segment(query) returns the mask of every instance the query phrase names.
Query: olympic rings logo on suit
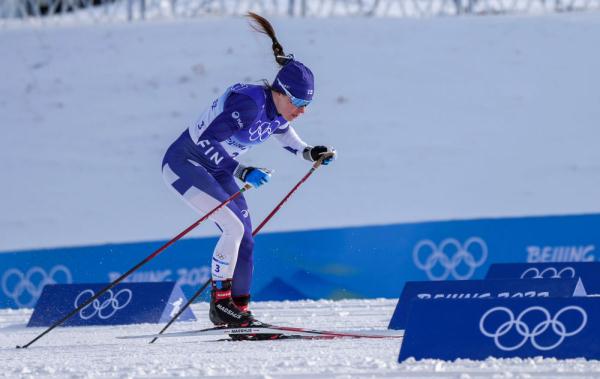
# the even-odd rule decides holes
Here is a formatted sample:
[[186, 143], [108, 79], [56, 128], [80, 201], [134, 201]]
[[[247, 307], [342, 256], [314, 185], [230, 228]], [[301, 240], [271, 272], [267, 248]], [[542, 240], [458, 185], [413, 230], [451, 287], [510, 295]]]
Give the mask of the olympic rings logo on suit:
[[[567, 306], [561, 309], [552, 317], [546, 308], [539, 306], [532, 306], [522, 311], [516, 318], [511, 309], [499, 306], [490, 309], [481, 317], [479, 325], [481, 333], [487, 337], [493, 338], [496, 346], [503, 351], [513, 351], [519, 349], [529, 340], [534, 348], [541, 351], [546, 351], [551, 350], [559, 346], [568, 337], [574, 336], [583, 330], [587, 323], [588, 316], [585, 310], [578, 306]], [[581, 322], [575, 329], [568, 331], [564, 323], [558, 319], [568, 311], [577, 312], [581, 315]], [[497, 327], [496, 330], [490, 331], [485, 328], [486, 319], [495, 312], [503, 312], [508, 316], [508, 320]], [[559, 337], [555, 343], [545, 346], [541, 345], [536, 338], [548, 331], [551, 326], [552, 332]], [[509, 333], [513, 328], [522, 337], [519, 341], [511, 346], [504, 345], [500, 340], [501, 337]], [[535, 312], [540, 312], [544, 319], [532, 328], [522, 319], [527, 315]]]
[[[272, 122], [257, 122], [255, 128], [250, 127], [248, 131], [249, 135], [249, 141], [254, 142], [258, 140], [262, 142], [266, 140], [274, 131], [278, 129], [281, 124], [279, 120], [276, 120]], [[273, 128], [271, 126], [272, 123], [275, 124]]]
[[[50, 284], [56, 284], [62, 273], [65, 284], [73, 282], [71, 273], [69, 269], [62, 265], [55, 265], [48, 273], [42, 268], [38, 266], [31, 267], [25, 273], [18, 269], [14, 268], [5, 271], [2, 277], [2, 289], [5, 295], [14, 301], [18, 307], [31, 307], [35, 304], [42, 292], [45, 285]], [[21, 297], [26, 294], [26, 298]]]
[[[442, 241], [439, 246], [430, 240], [422, 240], [417, 243], [413, 250], [413, 260], [417, 268], [425, 271], [430, 280], [445, 280], [451, 275], [456, 279], [464, 280], [472, 277], [476, 269], [485, 263], [488, 255], [488, 251], [486, 243], [479, 237], [468, 238], [463, 246], [457, 239], [449, 238]], [[475, 246], [479, 246], [481, 256], [477, 259], [470, 249]], [[460, 273], [456, 270], [463, 262], [468, 268], [466, 273]], [[433, 270], [438, 263], [444, 269], [441, 273], [435, 274]], [[455, 252], [447, 252], [447, 247], [454, 247]]]
[[[554, 267], [549, 267], [541, 271], [538, 268], [532, 267], [528, 269], [523, 272], [520, 278], [523, 279], [555, 279], [564, 278], [563, 275], [566, 272], [570, 272], [570, 276], [568, 278], [576, 278], [576, 273], [574, 268], [569, 266], [570, 267], [566, 267], [559, 271]], [[531, 273], [533, 273], [533, 276], [527, 276]]]
[[[79, 313], [80, 319], [87, 320], [97, 315], [100, 319], [105, 320], [111, 317], [119, 310], [123, 309], [131, 302], [133, 295], [130, 289], [125, 288], [119, 291], [115, 294], [112, 290], [109, 290], [99, 298], [94, 300], [89, 304], [80, 310]], [[77, 296], [74, 302], [74, 307], [77, 308], [87, 300], [95, 295], [95, 292], [91, 289], [86, 289]], [[101, 302], [101, 300], [105, 294], [109, 294], [107, 298]], [[93, 309], [92, 313], [86, 314], [86, 310], [91, 309]], [[90, 294], [83, 299], [84, 294]]]

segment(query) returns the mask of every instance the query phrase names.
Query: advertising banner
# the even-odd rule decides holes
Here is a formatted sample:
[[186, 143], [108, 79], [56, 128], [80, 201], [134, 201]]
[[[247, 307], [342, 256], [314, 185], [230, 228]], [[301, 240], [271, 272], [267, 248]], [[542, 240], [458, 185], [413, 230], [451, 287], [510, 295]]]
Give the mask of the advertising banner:
[[588, 294], [600, 294], [600, 262], [555, 262], [551, 263], [510, 263], [492, 264], [487, 272], [486, 279], [506, 279], [510, 278], [531, 279], [553, 279], [580, 278], [586, 288]]
[[[396, 298], [407, 281], [483, 279], [491, 263], [566, 261], [590, 262], [596, 260], [600, 243], [600, 215], [579, 215], [447, 221], [340, 228], [259, 234], [256, 238], [254, 257], [255, 267], [252, 290], [253, 300], [366, 298], [383, 297]], [[74, 247], [0, 253], [0, 308], [33, 307], [45, 284], [62, 283], [110, 282], [152, 253], [166, 241], [150, 242]], [[176, 281], [188, 297], [210, 278], [210, 259], [218, 238], [192, 238], [178, 241], [131, 276], [127, 281]]]
[[[61, 326], [113, 325], [168, 322], [181, 308], [188, 301], [180, 289], [174, 282], [160, 282], [156, 283], [131, 283], [119, 284], [106, 292], [83, 308], [76, 314], [64, 322]], [[108, 284], [90, 283], [86, 284], [57, 284], [45, 286], [27, 326], [31, 327], [50, 326], [86, 302]], [[192, 310], [188, 308], [178, 317], [177, 321], [184, 321], [195, 320]]]
[[439, 359], [446, 360], [465, 359], [482, 360], [489, 357], [504, 358], [513, 358], [550, 357], [560, 359], [577, 358], [600, 359], [600, 299], [593, 297], [574, 297], [570, 298], [521, 298], [454, 300], [414, 300], [401, 348], [399, 358], [399, 363], [411, 357], [418, 359]]
[[479, 280], [457, 281], [441, 281], [407, 282], [405, 285], [389, 325], [388, 329], [404, 330], [406, 326], [413, 299], [458, 299], [495, 298], [544, 297], [561, 297], [586, 296], [586, 290], [579, 279], [567, 279], [557, 280], [545, 279], [541, 280], [527, 279], [509, 279], [507, 280]]

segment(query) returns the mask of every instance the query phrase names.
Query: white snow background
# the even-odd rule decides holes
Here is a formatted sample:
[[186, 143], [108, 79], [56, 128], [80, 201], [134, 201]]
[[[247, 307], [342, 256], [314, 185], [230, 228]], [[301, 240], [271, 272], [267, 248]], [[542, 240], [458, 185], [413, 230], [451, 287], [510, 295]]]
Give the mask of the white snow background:
[[[340, 157], [333, 165], [319, 169], [265, 229], [271, 231], [478, 217], [585, 213], [599, 212], [600, 156], [600, 13], [575, 13], [538, 16], [470, 17], [413, 20], [349, 18], [311, 19], [272, 19], [284, 48], [313, 69], [317, 79], [315, 101], [294, 127], [309, 144], [334, 144]], [[252, 32], [242, 18], [207, 18], [195, 20], [77, 26], [15, 26], [0, 28], [0, 161], [2, 165], [0, 195], [0, 251], [115, 242], [168, 239], [197, 219], [195, 214], [164, 185], [159, 169], [164, 150], [228, 84], [272, 78], [276, 71], [267, 38]], [[158, 331], [159, 325], [59, 329], [25, 351], [13, 347], [29, 340], [41, 330], [24, 328], [31, 310], [0, 310], [0, 377], [152, 377], [191, 376], [285, 378], [344, 377], [523, 377], [600, 377], [599, 362], [529, 359], [445, 362], [435, 361], [396, 363], [400, 343], [394, 340], [281, 341], [248, 343], [202, 342], [192, 339], [168, 339], [148, 347], [144, 341], [119, 341], [114, 336]], [[266, 322], [327, 329], [384, 330], [394, 309], [394, 299], [254, 304], [255, 314]], [[247, 163], [276, 169], [270, 184], [246, 194], [255, 220], [260, 220], [311, 166], [287, 153], [274, 141], [254, 149], [240, 160]], [[207, 326], [205, 303], [193, 306], [201, 321], [178, 325], [173, 330]], [[207, 224], [192, 232], [192, 236], [216, 235], [218, 229]]]

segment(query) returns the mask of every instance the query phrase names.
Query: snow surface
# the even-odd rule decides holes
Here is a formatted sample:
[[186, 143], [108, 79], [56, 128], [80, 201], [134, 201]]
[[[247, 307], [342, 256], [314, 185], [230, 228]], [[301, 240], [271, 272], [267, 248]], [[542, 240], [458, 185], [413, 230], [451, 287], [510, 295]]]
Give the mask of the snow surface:
[[[284, 48], [311, 66], [317, 77], [315, 101], [295, 126], [307, 143], [335, 145], [340, 155], [334, 165], [319, 170], [294, 196], [264, 231], [271, 231], [481, 217], [600, 212], [597, 196], [600, 179], [599, 121], [600, 117], [600, 12], [529, 16], [435, 18], [422, 20], [355, 18], [307, 19], [272, 19]], [[167, 147], [225, 87], [238, 81], [254, 81], [273, 77], [276, 71], [267, 37], [252, 32], [243, 18], [204, 18], [191, 20], [85, 26], [5, 27], [0, 33], [0, 44], [4, 53], [0, 63], [0, 161], [3, 165], [0, 192], [0, 251], [29, 248], [168, 239], [197, 219], [197, 215], [165, 187], [160, 173], [161, 159]], [[254, 149], [241, 159], [244, 163], [274, 168], [276, 172], [270, 184], [247, 194], [254, 220], [261, 220], [309, 168], [307, 162], [297, 159], [272, 141]], [[191, 236], [216, 235], [219, 231], [213, 225], [199, 227]]]
[[[216, 342], [204, 338], [188, 337], [159, 339], [154, 345], [148, 345], [147, 340], [117, 340], [116, 336], [157, 333], [163, 325], [149, 324], [108, 327], [71, 327], [54, 330], [24, 351], [13, 347], [28, 342], [44, 329], [38, 328], [24, 328], [32, 310], [0, 310], [0, 377], [63, 378], [153, 378], [176, 377], [253, 378], [436, 378], [592, 378], [600, 375], [600, 362], [580, 359], [563, 361], [552, 359], [489, 359], [481, 362], [462, 360], [452, 363], [433, 360], [397, 362], [400, 345], [398, 339], [345, 339], [313, 341], [288, 340], [284, 341]], [[365, 332], [386, 329], [397, 301], [385, 299], [370, 300], [263, 302], [253, 303], [253, 311], [262, 321], [280, 325], [336, 330], [352, 330]], [[208, 303], [200, 303], [192, 306], [200, 321], [174, 324], [168, 331], [197, 329], [210, 326], [207, 319]]]
[[[590, 213], [599, 211], [600, 158], [598, 121], [600, 117], [600, 13], [579, 13], [528, 17], [471, 17], [411, 20], [347, 18], [273, 20], [285, 48], [310, 65], [317, 76], [317, 96], [306, 115], [294, 125], [308, 143], [333, 145], [339, 150], [336, 164], [319, 170], [266, 228], [272, 231], [443, 219], [549, 214]], [[3, 174], [0, 189], [0, 251], [34, 248], [170, 238], [198, 217], [163, 185], [159, 167], [165, 149], [228, 84], [273, 77], [275, 71], [267, 39], [250, 32], [243, 19], [204, 18], [196, 20], [86, 26], [4, 27], [0, 32], [2, 50], [0, 92], [0, 160]], [[395, 340], [278, 341], [264, 342], [202, 342], [192, 339], [165, 339], [150, 347], [143, 341], [119, 341], [114, 336], [158, 332], [160, 325], [58, 329], [26, 350], [13, 349], [42, 331], [24, 327], [32, 310], [0, 310], [0, 377], [174, 377], [317, 378], [322, 377], [563, 378], [600, 377], [598, 361], [531, 359], [444, 362], [436, 361], [397, 363], [399, 341]], [[259, 319], [277, 324], [339, 330], [384, 330], [392, 314], [395, 300], [309, 301], [254, 304]], [[307, 163], [293, 158], [273, 142], [255, 149], [242, 161], [276, 169], [272, 183], [247, 195], [256, 220], [260, 220], [308, 169]], [[175, 331], [208, 326], [206, 303], [193, 305], [200, 321], [174, 326]], [[217, 229], [203, 225], [191, 236], [216, 235]]]

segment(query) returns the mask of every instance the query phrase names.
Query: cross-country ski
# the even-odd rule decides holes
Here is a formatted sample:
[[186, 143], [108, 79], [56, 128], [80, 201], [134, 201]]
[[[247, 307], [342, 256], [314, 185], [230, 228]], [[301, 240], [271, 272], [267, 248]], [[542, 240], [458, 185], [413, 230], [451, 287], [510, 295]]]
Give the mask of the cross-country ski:
[[402, 338], [403, 333], [396, 331], [384, 331], [364, 333], [349, 331], [329, 331], [270, 325], [243, 327], [216, 327], [196, 330], [145, 335], [117, 336], [118, 339], [149, 339], [158, 337], [162, 338], [169, 337], [197, 337], [216, 336], [225, 337], [229, 336], [231, 340], [267, 340], [290, 339], [325, 339], [348, 338], [368, 338], [372, 339], [391, 338]]

